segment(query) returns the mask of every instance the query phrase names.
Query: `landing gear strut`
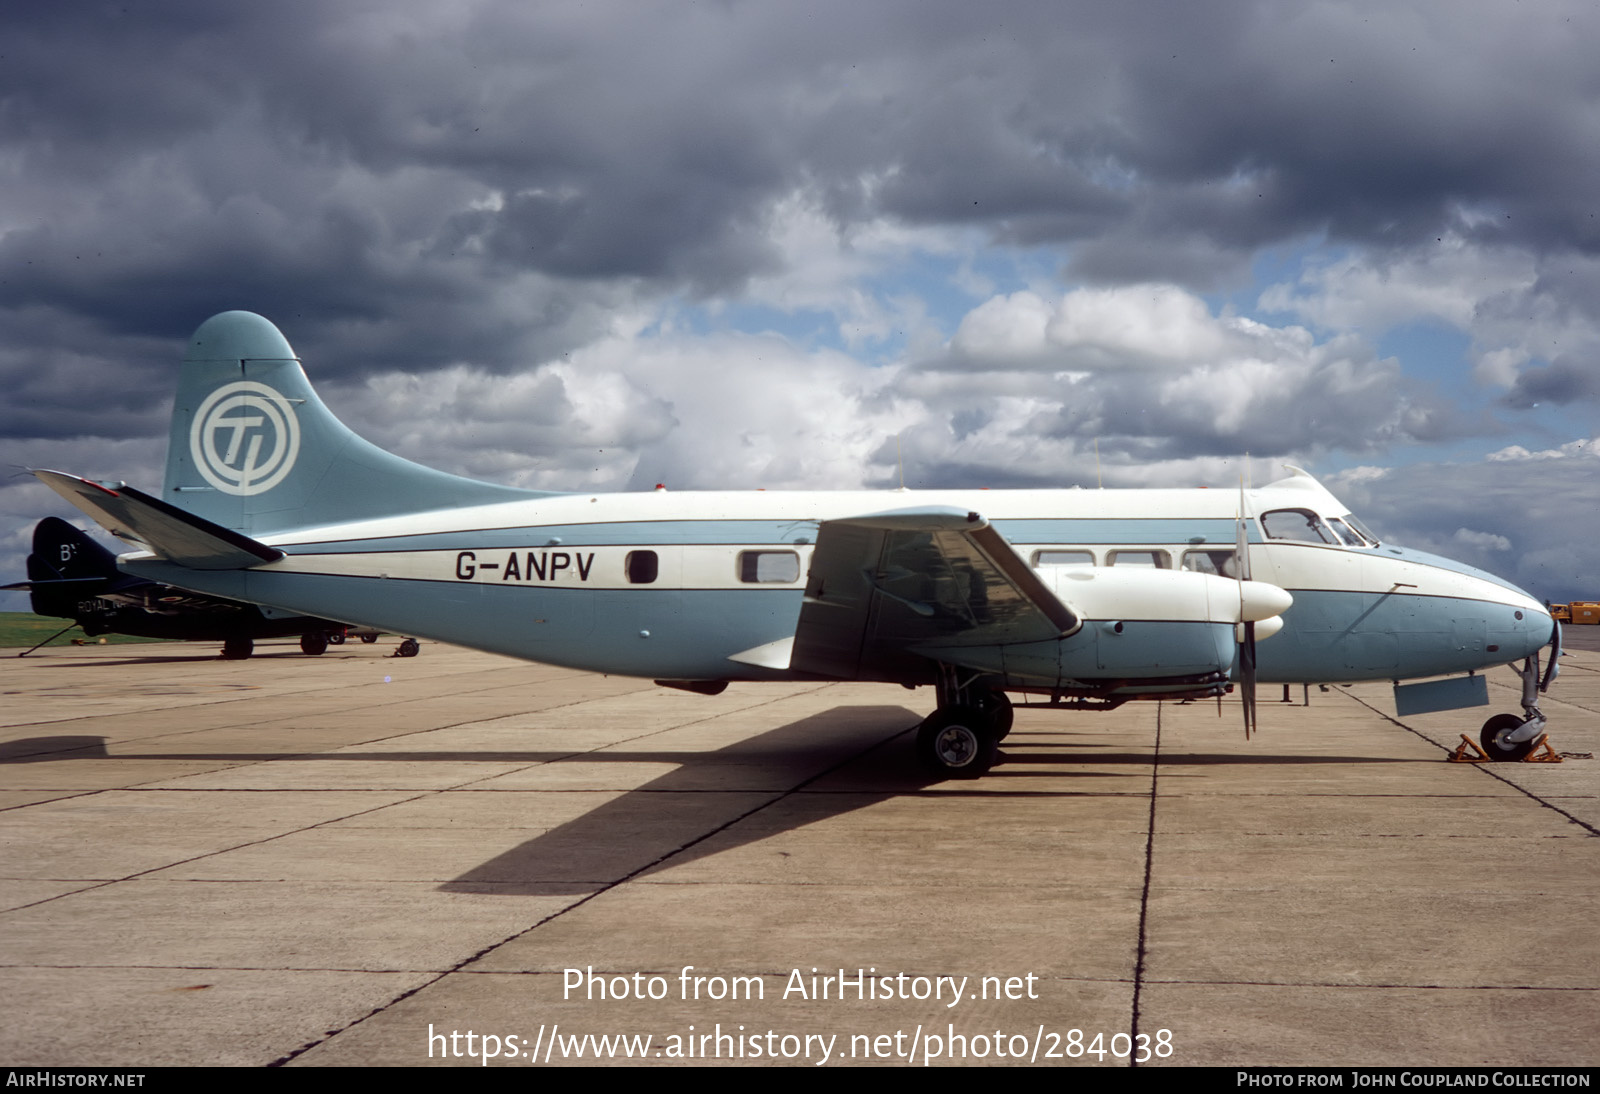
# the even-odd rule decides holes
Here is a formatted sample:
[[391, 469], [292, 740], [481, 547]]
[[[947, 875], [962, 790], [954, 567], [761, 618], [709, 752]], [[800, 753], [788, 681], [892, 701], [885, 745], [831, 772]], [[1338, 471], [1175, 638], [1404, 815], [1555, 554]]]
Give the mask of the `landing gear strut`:
[[1535, 750], [1546, 727], [1546, 718], [1537, 705], [1538, 693], [1545, 691], [1559, 672], [1560, 642], [1560, 624], [1555, 622], [1553, 628], [1548, 666], [1541, 676], [1539, 652], [1526, 658], [1521, 668], [1515, 670], [1522, 679], [1522, 717], [1511, 713], [1496, 715], [1485, 722], [1480, 732], [1480, 744], [1486, 756], [1496, 761], [1514, 762], [1522, 760]]
[[918, 728], [916, 746], [919, 760], [933, 774], [949, 778], [976, 778], [986, 773], [997, 759], [998, 743], [1010, 732], [1014, 715], [1010, 701], [1003, 692], [970, 681], [960, 684], [955, 667], [940, 664], [937, 688], [939, 707]]

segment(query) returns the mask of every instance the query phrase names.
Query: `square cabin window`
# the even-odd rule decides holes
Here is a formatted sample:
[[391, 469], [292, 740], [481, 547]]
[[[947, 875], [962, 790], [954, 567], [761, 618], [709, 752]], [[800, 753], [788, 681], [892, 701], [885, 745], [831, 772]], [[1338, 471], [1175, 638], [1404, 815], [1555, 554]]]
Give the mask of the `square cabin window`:
[[1095, 566], [1093, 552], [1085, 550], [1038, 550], [1034, 556], [1034, 568], [1046, 566]]
[[1107, 565], [1114, 566], [1153, 568], [1170, 569], [1170, 559], [1165, 551], [1149, 550], [1117, 550], [1109, 553]]
[[792, 551], [780, 550], [776, 551], [742, 551], [738, 557], [739, 581], [749, 583], [763, 583], [788, 584], [797, 581], [801, 575], [798, 554]]
[[659, 560], [656, 552], [648, 550], [629, 551], [625, 558], [625, 572], [628, 582], [636, 584], [648, 584], [656, 581], [659, 573]]
[[1189, 550], [1183, 554], [1182, 570], [1224, 577], [1232, 579], [1238, 576], [1234, 550], [1211, 549]]

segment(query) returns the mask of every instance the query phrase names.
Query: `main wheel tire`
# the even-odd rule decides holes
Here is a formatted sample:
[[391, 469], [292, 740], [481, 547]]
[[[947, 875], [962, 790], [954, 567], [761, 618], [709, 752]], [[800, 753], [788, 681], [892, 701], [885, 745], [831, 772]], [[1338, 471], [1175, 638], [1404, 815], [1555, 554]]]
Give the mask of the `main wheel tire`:
[[343, 645], [346, 640], [346, 634], [342, 631], [329, 632], [326, 636], [328, 643], [332, 645]]
[[1490, 758], [1498, 762], [1518, 762], [1535, 750], [1537, 738], [1521, 743], [1505, 742], [1503, 738], [1522, 724], [1524, 719], [1514, 714], [1507, 713], [1493, 716], [1485, 722], [1480, 733], [1480, 745]]
[[318, 656], [325, 652], [329, 643], [328, 636], [321, 632], [309, 632], [302, 634], [300, 640], [300, 646], [303, 653], [309, 656]]
[[361, 641], [365, 644], [372, 644], [376, 642], [378, 638], [377, 633], [369, 633], [360, 635]]
[[396, 651], [398, 656], [403, 657], [415, 657], [420, 651], [420, 644], [413, 638], [408, 637], [403, 640]]
[[975, 706], [989, 722], [989, 727], [997, 742], [1005, 739], [1013, 728], [1015, 714], [1012, 703], [1006, 693], [997, 689], [992, 689], [975, 693]]
[[249, 637], [232, 637], [225, 639], [222, 652], [222, 658], [232, 660], [250, 658], [253, 652], [253, 639]]
[[987, 719], [973, 717], [973, 711], [953, 708], [930, 715], [919, 728], [917, 738], [917, 751], [922, 764], [934, 774], [949, 778], [977, 778], [986, 773], [996, 760], [997, 739], [987, 725]]

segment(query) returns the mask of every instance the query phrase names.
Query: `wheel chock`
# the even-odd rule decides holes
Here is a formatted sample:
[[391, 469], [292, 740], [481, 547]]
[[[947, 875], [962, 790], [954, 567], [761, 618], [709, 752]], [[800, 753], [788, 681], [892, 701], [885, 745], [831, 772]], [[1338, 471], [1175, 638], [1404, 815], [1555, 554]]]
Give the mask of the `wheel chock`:
[[1535, 743], [1535, 750], [1522, 758], [1522, 763], [1563, 763], [1563, 757], [1554, 751], [1549, 742], [1547, 734], [1542, 734]]
[[[1461, 734], [1462, 744], [1458, 746], [1446, 762], [1455, 763], [1489, 763], [1493, 762], [1477, 743], [1465, 734]], [[1471, 754], [1467, 753], [1470, 748]]]
[[[1478, 764], [1494, 762], [1477, 743], [1465, 734], [1461, 734], [1462, 744], [1458, 746], [1446, 762]], [[1516, 762], [1529, 763], [1564, 763], [1562, 756], [1554, 751], [1548, 740], [1548, 734], [1541, 734], [1534, 744], [1534, 750]]]

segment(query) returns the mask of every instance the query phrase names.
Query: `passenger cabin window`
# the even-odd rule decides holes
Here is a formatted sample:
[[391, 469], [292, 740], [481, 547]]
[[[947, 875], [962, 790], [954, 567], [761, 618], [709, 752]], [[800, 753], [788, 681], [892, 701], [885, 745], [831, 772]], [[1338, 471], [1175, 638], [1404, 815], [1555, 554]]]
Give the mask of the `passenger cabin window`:
[[796, 552], [786, 551], [744, 551], [739, 554], [738, 568], [740, 581], [748, 583], [765, 583], [788, 584], [797, 581], [800, 576], [799, 558]]
[[1091, 567], [1095, 565], [1093, 553], [1086, 550], [1040, 550], [1035, 552], [1033, 564], [1035, 568], [1046, 566], [1086, 566]]
[[1214, 575], [1233, 579], [1238, 577], [1234, 550], [1207, 549], [1186, 551], [1183, 556], [1182, 569], [1188, 571]]
[[636, 584], [647, 584], [656, 582], [659, 572], [659, 560], [656, 552], [647, 550], [629, 551], [625, 557], [625, 572], [628, 582]]
[[1338, 545], [1339, 540], [1316, 513], [1306, 509], [1282, 509], [1268, 512], [1261, 517], [1263, 527], [1268, 538], [1273, 539], [1322, 544]]
[[1170, 558], [1166, 551], [1152, 550], [1115, 550], [1109, 552], [1107, 565], [1114, 566], [1154, 568], [1171, 569]]

